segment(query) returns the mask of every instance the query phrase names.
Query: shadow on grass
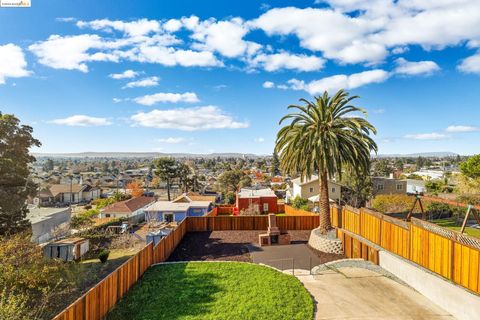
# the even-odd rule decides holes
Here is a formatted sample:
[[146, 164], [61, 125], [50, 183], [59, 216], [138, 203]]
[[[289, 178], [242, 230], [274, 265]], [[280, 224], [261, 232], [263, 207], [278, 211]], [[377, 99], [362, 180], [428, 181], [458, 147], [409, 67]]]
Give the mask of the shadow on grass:
[[150, 268], [143, 276], [141, 280], [130, 289], [127, 294], [107, 316], [106, 319], [110, 320], [137, 319], [148, 320], [167, 319], [202, 318], [202, 315], [208, 314], [210, 310], [210, 306], [215, 300], [215, 295], [219, 294], [222, 290], [216, 283], [219, 276], [213, 273], [203, 272], [196, 272], [195, 267], [187, 271], [188, 263], [179, 263], [177, 264], [168, 264]]

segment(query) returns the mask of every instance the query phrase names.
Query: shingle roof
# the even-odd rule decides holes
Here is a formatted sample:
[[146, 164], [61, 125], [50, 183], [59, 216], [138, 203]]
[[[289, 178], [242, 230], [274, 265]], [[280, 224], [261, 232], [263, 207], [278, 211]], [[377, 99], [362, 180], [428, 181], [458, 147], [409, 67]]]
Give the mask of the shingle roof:
[[155, 201], [155, 198], [151, 197], [146, 197], [142, 196], [142, 197], [131, 198], [131, 199], [114, 203], [106, 207], [101, 211], [104, 213], [131, 213]]
[[54, 197], [61, 193], [71, 193], [69, 192], [77, 193], [83, 191], [86, 187], [86, 185], [76, 184], [71, 184], [73, 185], [67, 184], [55, 184], [50, 187], [50, 191], [51, 193]]

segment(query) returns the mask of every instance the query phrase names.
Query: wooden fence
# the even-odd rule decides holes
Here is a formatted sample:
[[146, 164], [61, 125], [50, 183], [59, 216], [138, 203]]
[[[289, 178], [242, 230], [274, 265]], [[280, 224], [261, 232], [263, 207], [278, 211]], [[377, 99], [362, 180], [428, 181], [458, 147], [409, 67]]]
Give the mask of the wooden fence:
[[[224, 216], [210, 217], [206, 216], [200, 217], [188, 217], [187, 222], [187, 232], [210, 231], [248, 230], [267, 230], [268, 226], [267, 215], [259, 215], [257, 216]], [[277, 224], [280, 229], [291, 230], [311, 230], [319, 226], [319, 215], [312, 215], [310, 216], [277, 216]]]
[[[340, 229], [337, 233], [344, 242], [345, 256], [355, 258], [367, 257], [371, 254], [376, 255], [369, 243], [376, 245], [411, 261], [456, 283], [475, 292], [480, 294], [480, 239], [467, 236], [422, 220], [413, 218], [411, 222], [407, 222], [363, 208], [359, 209], [343, 207]], [[376, 258], [370, 258], [366, 260], [372, 261]]]
[[180, 242], [187, 231], [187, 223], [184, 219], [176, 229], [154, 246], [152, 241], [136, 254], [73, 303], [54, 318], [54, 320], [101, 320], [125, 294], [139, 279], [143, 274], [152, 264], [162, 262], [166, 260]]

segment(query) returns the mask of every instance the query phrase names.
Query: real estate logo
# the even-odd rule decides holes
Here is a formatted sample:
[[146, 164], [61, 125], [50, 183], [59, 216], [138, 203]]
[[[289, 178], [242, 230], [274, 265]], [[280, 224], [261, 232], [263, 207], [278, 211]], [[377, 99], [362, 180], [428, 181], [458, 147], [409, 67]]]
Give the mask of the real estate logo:
[[27, 7], [31, 7], [31, 0], [0, 0], [0, 7], [12, 8]]

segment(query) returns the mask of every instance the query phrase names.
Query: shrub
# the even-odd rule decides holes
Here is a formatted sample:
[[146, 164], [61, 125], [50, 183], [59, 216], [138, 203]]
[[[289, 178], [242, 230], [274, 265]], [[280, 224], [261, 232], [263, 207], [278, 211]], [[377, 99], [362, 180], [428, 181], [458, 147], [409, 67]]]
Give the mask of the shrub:
[[427, 208], [427, 212], [432, 215], [436, 218], [448, 218], [452, 216], [455, 210], [455, 208], [449, 205], [444, 203], [439, 203], [433, 202], [428, 204]]
[[98, 260], [99, 259], [101, 263], [105, 263], [108, 259], [110, 251], [109, 251], [105, 249], [103, 249], [103, 250], [99, 252], [98, 256]]
[[300, 197], [300, 196], [297, 195], [294, 199], [291, 200], [291, 204], [293, 208], [304, 210], [309, 210], [308, 204], [308, 200]]
[[413, 205], [414, 201], [416, 200], [412, 197], [405, 195], [377, 195], [372, 202], [372, 208], [379, 212], [386, 213], [400, 213], [409, 211]]

